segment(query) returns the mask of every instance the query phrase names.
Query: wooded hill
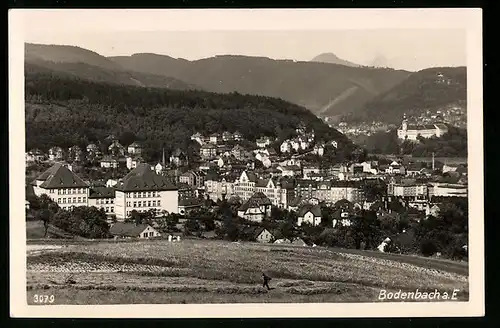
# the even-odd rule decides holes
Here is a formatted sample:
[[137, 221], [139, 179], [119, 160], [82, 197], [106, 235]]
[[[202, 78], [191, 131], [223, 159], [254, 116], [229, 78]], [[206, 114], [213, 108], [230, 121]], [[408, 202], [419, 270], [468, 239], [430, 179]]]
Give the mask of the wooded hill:
[[467, 92], [466, 67], [443, 67], [441, 68], [432, 68], [419, 71], [412, 74], [406, 79], [386, 92], [382, 93], [370, 100], [358, 110], [351, 113], [345, 117], [349, 121], [379, 121], [387, 123], [397, 124], [401, 122], [403, 113], [410, 117], [416, 117], [428, 110], [435, 110], [451, 106], [457, 106], [466, 110]]
[[260, 96], [243, 95], [238, 93], [220, 94], [201, 91], [183, 91], [155, 88], [135, 87], [93, 82], [83, 79], [63, 77], [46, 73], [35, 73], [26, 71], [26, 149], [38, 148], [45, 150], [52, 146], [68, 147], [74, 145], [85, 147], [88, 143], [102, 140], [111, 134], [119, 136], [127, 133], [144, 142], [146, 147], [145, 159], [158, 160], [161, 156], [161, 149], [164, 145], [168, 152], [178, 147], [186, 149], [193, 146], [190, 136], [197, 131], [206, 135], [216, 132], [241, 132], [246, 139], [253, 140], [263, 135], [285, 138], [294, 133], [294, 129], [302, 122], [310, 129], [314, 129], [318, 139], [337, 140], [341, 149], [350, 151], [353, 145], [347, 137], [328, 126], [306, 109], [279, 99]]

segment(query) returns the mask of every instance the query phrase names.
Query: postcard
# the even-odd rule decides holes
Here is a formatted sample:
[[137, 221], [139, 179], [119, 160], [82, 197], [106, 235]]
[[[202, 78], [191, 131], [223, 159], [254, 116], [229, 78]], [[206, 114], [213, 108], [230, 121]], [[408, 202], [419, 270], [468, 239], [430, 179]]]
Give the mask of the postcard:
[[484, 247], [482, 101], [482, 9], [174, 10], [15, 10], [9, 11], [10, 309], [12, 317], [111, 318], [399, 317], [484, 316]]

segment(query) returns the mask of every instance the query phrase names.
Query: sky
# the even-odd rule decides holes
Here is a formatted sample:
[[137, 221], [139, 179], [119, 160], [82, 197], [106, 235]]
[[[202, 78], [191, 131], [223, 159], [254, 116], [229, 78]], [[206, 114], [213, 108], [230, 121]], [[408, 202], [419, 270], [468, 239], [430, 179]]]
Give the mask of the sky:
[[269, 57], [275, 59], [287, 59], [307, 61], [322, 53], [331, 52], [343, 59], [362, 65], [371, 65], [376, 57], [382, 57], [390, 67], [414, 71], [436, 66], [466, 66], [466, 32], [457, 19], [435, 11], [426, 12], [426, 16], [414, 11], [409, 14], [404, 12], [348, 12], [295, 13], [274, 11], [269, 12], [223, 13], [219, 11], [129, 11], [125, 12], [99, 11], [60, 11], [26, 11], [23, 21], [24, 41], [32, 43], [73, 45], [94, 51], [105, 56], [129, 55], [144, 52], [161, 54], [191, 60], [227, 54]]

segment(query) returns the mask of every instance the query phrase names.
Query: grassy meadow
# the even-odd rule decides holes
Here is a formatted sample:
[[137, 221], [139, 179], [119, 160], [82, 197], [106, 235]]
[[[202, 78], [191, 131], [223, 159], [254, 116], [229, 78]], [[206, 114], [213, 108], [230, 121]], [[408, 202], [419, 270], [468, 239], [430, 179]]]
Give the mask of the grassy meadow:
[[[222, 241], [185, 239], [180, 242], [168, 242], [164, 240], [154, 240], [127, 242], [112, 241], [48, 242], [27, 245], [27, 291], [29, 304], [34, 304], [34, 295], [54, 295], [54, 304], [107, 304], [200, 303], [321, 302], [377, 302], [380, 290], [395, 291], [452, 291], [459, 288], [458, 301], [468, 301], [468, 283], [467, 264], [440, 260], [370, 252], [250, 243], [234, 243]], [[272, 278], [269, 291], [262, 287], [262, 272], [266, 272]], [[66, 283], [69, 277], [73, 283]]]

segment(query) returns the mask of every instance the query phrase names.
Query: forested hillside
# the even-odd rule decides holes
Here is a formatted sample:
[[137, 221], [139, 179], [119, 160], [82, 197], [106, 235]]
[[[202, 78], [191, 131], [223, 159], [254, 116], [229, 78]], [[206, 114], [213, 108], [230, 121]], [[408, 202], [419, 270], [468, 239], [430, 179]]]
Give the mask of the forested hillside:
[[446, 68], [432, 68], [423, 70], [412, 74], [405, 80], [388, 91], [380, 94], [364, 104], [359, 110], [353, 112], [346, 116], [347, 121], [378, 121], [395, 124], [400, 123], [402, 117], [405, 112], [408, 117], [417, 117], [428, 110], [433, 110], [445, 108], [448, 106], [455, 106], [466, 109], [467, 92], [466, 73], [466, 67]]
[[48, 74], [26, 72], [26, 117], [27, 149], [36, 148], [45, 149], [57, 145], [64, 147], [75, 145], [85, 146], [90, 142], [102, 140], [110, 134], [119, 135], [126, 133], [136, 136], [138, 140], [143, 140], [146, 146], [146, 156], [154, 160], [160, 157], [161, 147], [165, 146], [167, 151], [180, 147], [187, 148], [192, 134], [198, 131], [205, 134], [227, 131], [233, 132], [240, 131], [247, 139], [254, 140], [263, 135], [282, 137], [288, 136], [302, 121], [309, 128], [314, 129], [318, 138], [338, 141], [342, 149], [349, 150], [353, 145], [343, 134], [329, 127], [305, 108], [278, 99], [260, 96], [241, 95], [237, 93], [225, 94], [210, 93], [202, 91], [180, 91], [164, 89], [145, 88], [98, 83], [75, 78], [65, 78]]

